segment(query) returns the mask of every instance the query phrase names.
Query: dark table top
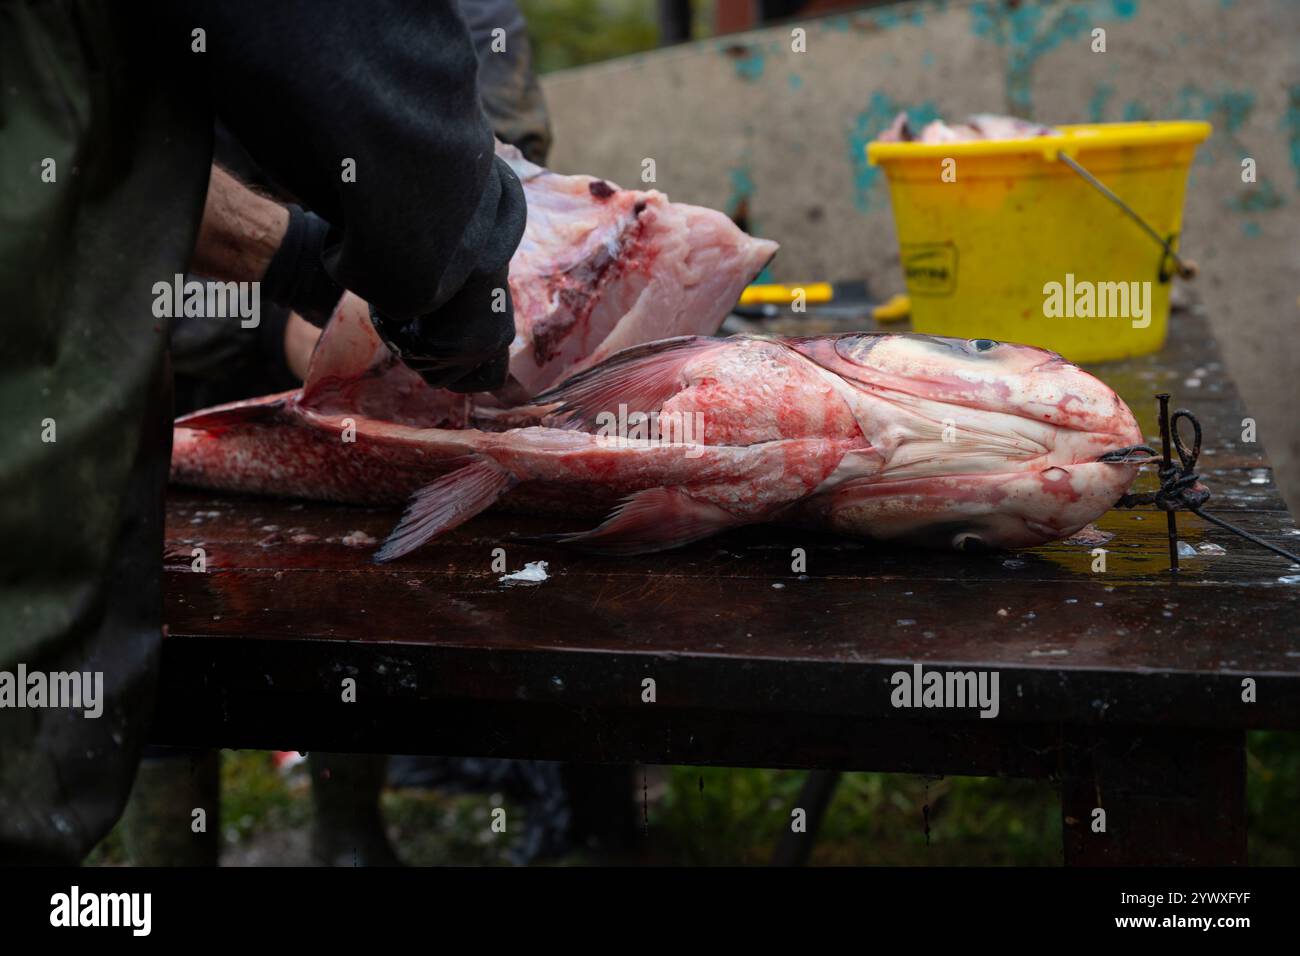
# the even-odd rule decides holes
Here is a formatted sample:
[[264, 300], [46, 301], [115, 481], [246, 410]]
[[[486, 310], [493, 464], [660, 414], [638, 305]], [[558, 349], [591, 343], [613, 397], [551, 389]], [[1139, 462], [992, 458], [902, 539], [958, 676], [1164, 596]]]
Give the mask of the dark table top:
[[[971, 555], [910, 550], [768, 527], [745, 529], [674, 551], [641, 557], [599, 557], [512, 539], [512, 535], [588, 527], [591, 523], [499, 513], [484, 515], [393, 566], [371, 564], [372, 547], [343, 543], [352, 531], [383, 540], [397, 511], [233, 496], [174, 488], [168, 502], [164, 663], [160, 738], [183, 743], [191, 733], [225, 746], [304, 747], [264, 724], [284, 719], [309, 736], [338, 697], [337, 679], [355, 675], [361, 696], [403, 702], [404, 711], [371, 710], [366, 731], [346, 731], [356, 748], [452, 752], [455, 731], [441, 726], [428, 743], [406, 723], [431, 713], [455, 721], [509, 714], [513, 734], [528, 726], [530, 711], [564, 710], [567, 732], [618, 737], [618, 714], [635, 715], [647, 675], [655, 680], [658, 713], [740, 716], [747, 733], [780, 735], [793, 718], [850, 719], [885, 732], [899, 719], [970, 720], [943, 710], [901, 713], [890, 706], [890, 675], [919, 661], [927, 668], [996, 670], [1001, 680], [1001, 712], [996, 723], [1300, 728], [1300, 585], [1279, 581], [1300, 569], [1191, 515], [1179, 516], [1180, 538], [1192, 545], [1217, 544], [1227, 553], [1186, 558], [1176, 579], [1169, 574], [1164, 516], [1149, 510], [1109, 512], [1097, 525], [1111, 534], [1105, 573], [1093, 573], [1090, 546], [1063, 542], [1015, 553]], [[1206, 509], [1295, 552], [1300, 538], [1272, 480], [1262, 444], [1242, 442], [1244, 408], [1202, 317], [1176, 314], [1169, 343], [1161, 354], [1098, 366], [1095, 370], [1131, 404], [1149, 438], [1156, 438], [1154, 393], [1166, 389], [1203, 421], [1206, 439], [1198, 470], [1215, 495]], [[536, 586], [503, 585], [490, 565], [500, 546], [512, 571], [535, 559], [548, 561], [549, 579]], [[501, 743], [498, 752], [561, 757], [571, 750], [540, 739]], [[191, 547], [206, 550], [207, 573], [190, 571]], [[762, 759], [748, 744], [716, 760]], [[793, 548], [807, 550], [806, 573], [791, 571]], [[492, 745], [492, 731], [477, 730], [466, 748]], [[264, 721], [229, 716], [237, 704], [264, 715]], [[1245, 677], [1257, 680], [1256, 702], [1242, 702]], [[655, 747], [660, 760], [679, 751]], [[309, 746], [339, 746], [334, 737]]]

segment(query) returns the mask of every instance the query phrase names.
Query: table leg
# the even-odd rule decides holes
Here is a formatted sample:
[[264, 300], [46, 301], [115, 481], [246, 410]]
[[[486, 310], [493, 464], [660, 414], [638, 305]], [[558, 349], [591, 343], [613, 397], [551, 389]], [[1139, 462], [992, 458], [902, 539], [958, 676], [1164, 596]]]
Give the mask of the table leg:
[[[1133, 728], [1107, 729], [1063, 728], [1061, 734], [1060, 777], [1065, 863], [1069, 865], [1245, 865], [1247, 847], [1245, 817], [1245, 738], [1243, 730], [1213, 730]], [[1104, 811], [1104, 830], [1098, 810]]]

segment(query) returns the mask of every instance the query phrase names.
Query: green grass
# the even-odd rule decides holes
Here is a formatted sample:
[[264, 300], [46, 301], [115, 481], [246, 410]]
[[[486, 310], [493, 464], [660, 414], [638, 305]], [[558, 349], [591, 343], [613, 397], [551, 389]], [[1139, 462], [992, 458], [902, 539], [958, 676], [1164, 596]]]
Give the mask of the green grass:
[[[511, 835], [526, 826], [526, 819], [518, 807], [494, 795], [447, 795], [427, 791], [406, 790], [385, 793], [382, 804], [391, 840], [404, 862], [414, 865], [504, 865], [510, 862], [509, 851], [513, 841]], [[491, 828], [491, 809], [494, 805], [506, 808], [507, 834], [494, 833]]]
[[[843, 775], [815, 846], [812, 862], [825, 865], [1058, 865], [1061, 860], [1061, 827], [1055, 789], [1047, 782], [1010, 779], [957, 777], [932, 779], [903, 775], [855, 773]], [[649, 770], [648, 837], [642, 838], [642, 861], [675, 864], [765, 864], [787, 826], [805, 776], [801, 771], [674, 767]], [[407, 790], [386, 792], [383, 807], [391, 838], [405, 861], [417, 865], [494, 865], [508, 863], [511, 842], [527, 824], [521, 809], [493, 794], [458, 795]], [[265, 841], [292, 835], [303, 848], [311, 819], [309, 783], [302, 769], [287, 776], [274, 769], [268, 752], [228, 751], [223, 754], [222, 843], [229, 862]], [[1248, 799], [1251, 864], [1300, 866], [1300, 735], [1257, 731], [1248, 735]], [[121, 834], [116, 830], [91, 854], [89, 866], [128, 863]], [[490, 807], [505, 805], [509, 823], [507, 835], [490, 832]], [[585, 863], [595, 858], [579, 852], [561, 863]], [[929, 838], [927, 843], [923, 808], [929, 806]]]
[[[816, 841], [811, 863], [827, 865], [951, 865], [970, 864], [1054, 865], [1060, 862], [1060, 824], [1055, 791], [1049, 784], [1022, 780], [956, 777], [934, 778], [872, 773], [843, 774]], [[668, 844], [671, 861], [698, 864], [765, 864], [789, 823], [805, 774], [801, 772], [678, 767], [672, 770], [668, 791], [658, 814], [657, 836]], [[930, 833], [925, 834], [927, 806]]]
[[309, 784], [305, 772], [287, 780], [275, 770], [269, 751], [222, 751], [221, 819], [224, 844], [235, 845], [267, 830], [304, 828], [310, 824], [311, 814]]
[[537, 72], [544, 73], [653, 49], [659, 41], [653, 5], [625, 0], [521, 0], [520, 6], [524, 14]]
[[[935, 780], [899, 775], [856, 773], [843, 775], [811, 858], [814, 864], [931, 865], [1058, 865], [1061, 861], [1061, 825], [1056, 791], [1049, 782], [1014, 779], [951, 777]], [[677, 767], [671, 770], [667, 792], [656, 811], [651, 810], [652, 836], [665, 841], [668, 861], [698, 864], [764, 864], [787, 826], [805, 774], [796, 772]], [[1300, 866], [1300, 735], [1275, 732], [1255, 732], [1248, 735], [1247, 795], [1250, 863], [1254, 865]], [[922, 807], [929, 805], [929, 844]]]
[[1300, 734], [1262, 731], [1247, 734], [1247, 799], [1251, 865], [1300, 866]]

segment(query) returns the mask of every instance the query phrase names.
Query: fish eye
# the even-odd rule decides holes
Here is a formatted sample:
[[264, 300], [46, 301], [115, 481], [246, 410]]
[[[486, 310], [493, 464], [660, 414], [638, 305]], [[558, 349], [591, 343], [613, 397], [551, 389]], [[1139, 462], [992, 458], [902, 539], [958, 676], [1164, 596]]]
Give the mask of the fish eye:
[[954, 536], [952, 542], [952, 546], [955, 550], [969, 553], [987, 550], [985, 543], [977, 534], [967, 532], [963, 532]]
[[994, 340], [981, 338], [970, 340], [969, 345], [977, 352], [987, 352], [997, 347], [1000, 344]]

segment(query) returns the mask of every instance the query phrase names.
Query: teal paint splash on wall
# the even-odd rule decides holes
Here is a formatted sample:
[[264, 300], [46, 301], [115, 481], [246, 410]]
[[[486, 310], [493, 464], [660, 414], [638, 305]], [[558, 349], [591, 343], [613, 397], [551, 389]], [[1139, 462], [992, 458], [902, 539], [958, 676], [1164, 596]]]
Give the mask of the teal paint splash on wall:
[[883, 30], [890, 30], [904, 24], [910, 24], [916, 26], [924, 25], [925, 15], [923, 10], [919, 5], [904, 13], [893, 7], [886, 7], [865, 13], [871, 23]]
[[[1126, 121], [1142, 121], [1156, 119], [1209, 121], [1214, 128], [1212, 137], [1198, 148], [1194, 164], [1201, 166], [1214, 162], [1217, 152], [1225, 147], [1238, 156], [1251, 155], [1248, 146], [1236, 137], [1255, 111], [1256, 95], [1251, 89], [1223, 87], [1216, 90], [1207, 90], [1195, 84], [1186, 84], [1177, 93], [1172, 103], [1153, 106], [1150, 102], [1134, 99], [1124, 105], [1121, 118]], [[1296, 87], [1296, 119], [1297, 129], [1293, 159], [1300, 180], [1300, 87]]]
[[971, 31], [976, 35], [1008, 50], [1006, 85], [1010, 112], [1024, 118], [1032, 118], [1032, 70], [1043, 55], [1068, 41], [1087, 42], [1092, 30], [1106, 22], [1124, 22], [1132, 19], [1138, 11], [1138, 0], [1095, 0], [1067, 4], [1059, 7], [1025, 3], [1011, 7], [995, 0], [983, 0], [970, 6]]
[[913, 125], [918, 127], [940, 117], [938, 109], [934, 101], [927, 101], [910, 107], [880, 92], [871, 95], [867, 108], [857, 115], [847, 135], [850, 165], [853, 173], [854, 205], [861, 212], [868, 212], [872, 206], [873, 196], [882, 172], [878, 167], [870, 166], [866, 158], [866, 146], [889, 125], [899, 112], [906, 110]]
[[1142, 103], [1135, 100], [1131, 100], [1125, 104], [1122, 114], [1122, 121], [1127, 122], [1131, 122], [1146, 121], [1152, 118], [1150, 110]]
[[759, 80], [764, 73], [766, 56], [763, 51], [756, 46], [748, 48], [745, 54], [735, 57], [734, 64], [737, 76], [746, 81], [753, 82]]
[[728, 202], [728, 209], [733, 209], [753, 194], [755, 190], [751, 169], [748, 161], [731, 168], [729, 172], [732, 188], [731, 197]]
[[[756, 186], [752, 177], [752, 169], [748, 158], [729, 169], [728, 173], [731, 184], [731, 193], [725, 208], [728, 215], [734, 219], [741, 218], [746, 229], [752, 236], [760, 236], [757, 221], [750, 211], [750, 200], [756, 191]], [[773, 281], [769, 263], [753, 281], [757, 283], [769, 283]]]
[[1242, 213], [1255, 213], [1269, 211], [1280, 208], [1285, 205], [1285, 201], [1268, 178], [1264, 178], [1250, 188], [1230, 198], [1227, 202], [1229, 208]]
[[1098, 84], [1089, 100], [1088, 109], [1089, 122], [1096, 123], [1104, 122], [1109, 102], [1115, 91], [1114, 86], [1104, 84]]
[[1178, 118], [1210, 120], [1221, 130], [1229, 134], [1237, 132], [1253, 112], [1256, 95], [1249, 89], [1223, 89], [1217, 92], [1210, 92], [1193, 84], [1187, 84], [1180, 90], [1174, 106], [1174, 116]]
[[1214, 161], [1219, 149], [1226, 148], [1237, 157], [1250, 155], [1249, 147], [1237, 138], [1237, 134], [1249, 119], [1255, 108], [1255, 93], [1248, 89], [1221, 88], [1215, 91], [1209, 91], [1194, 84], [1187, 84], [1181, 88], [1173, 106], [1172, 117], [1180, 119], [1197, 119], [1210, 121], [1214, 127], [1214, 134], [1197, 152], [1196, 164], [1203, 165]]
[[1288, 91], [1288, 105], [1282, 121], [1283, 128], [1288, 138], [1290, 160], [1296, 175], [1296, 187], [1300, 190], [1300, 85], [1292, 85]]
[[1230, 132], [1234, 132], [1239, 129], [1253, 110], [1255, 101], [1255, 95], [1253, 91], [1247, 90], [1231, 91], [1221, 94], [1218, 109], [1219, 114], [1223, 116], [1226, 128]]
[[884, 10], [874, 12], [869, 15], [873, 23], [882, 29], [888, 30], [894, 28], [902, 22], [902, 17], [895, 11], [886, 7]]

